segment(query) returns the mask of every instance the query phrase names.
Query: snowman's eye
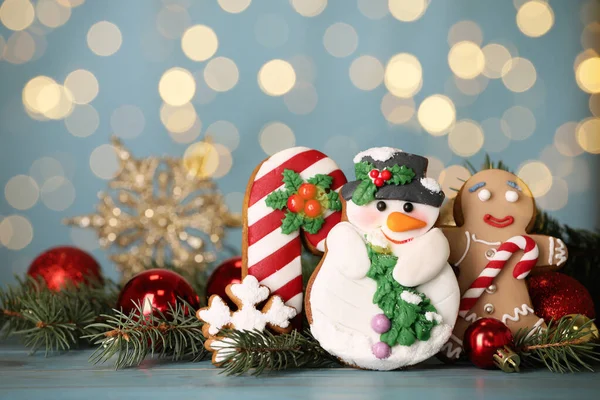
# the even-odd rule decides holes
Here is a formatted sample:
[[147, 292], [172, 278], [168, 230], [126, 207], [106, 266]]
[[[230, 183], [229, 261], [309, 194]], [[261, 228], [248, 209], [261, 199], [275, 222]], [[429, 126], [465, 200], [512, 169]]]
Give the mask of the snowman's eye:
[[382, 212], [386, 210], [387, 206], [385, 202], [383, 201], [379, 201], [376, 206], [378, 210], [378, 211]]
[[403, 210], [407, 213], [409, 213], [413, 211], [414, 207], [412, 203], [408, 202], [403, 205]]
[[485, 189], [484, 189], [478, 192], [478, 198], [483, 202], [488, 201], [491, 197], [491, 193], [489, 190]]
[[510, 190], [505, 193], [505, 197], [507, 201], [513, 203], [517, 201], [519, 197], [519, 194], [515, 191]]

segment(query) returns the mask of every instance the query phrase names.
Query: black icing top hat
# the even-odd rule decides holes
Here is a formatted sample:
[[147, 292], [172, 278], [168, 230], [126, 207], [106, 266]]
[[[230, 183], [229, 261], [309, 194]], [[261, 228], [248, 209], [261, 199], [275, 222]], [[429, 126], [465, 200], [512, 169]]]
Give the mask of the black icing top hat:
[[360, 153], [354, 158], [356, 178], [357, 180], [349, 182], [342, 187], [341, 192], [343, 198], [347, 201], [352, 200], [355, 204], [362, 206], [376, 199], [389, 200], [401, 200], [424, 204], [440, 208], [445, 196], [439, 185], [434, 179], [426, 177], [428, 162], [427, 158], [417, 155], [406, 153], [398, 149], [388, 147], [370, 148]]

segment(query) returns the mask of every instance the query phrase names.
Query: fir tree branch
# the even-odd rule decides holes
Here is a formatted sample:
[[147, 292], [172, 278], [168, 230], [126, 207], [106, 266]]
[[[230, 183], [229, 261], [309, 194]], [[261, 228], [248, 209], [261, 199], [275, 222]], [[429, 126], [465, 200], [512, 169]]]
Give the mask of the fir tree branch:
[[303, 334], [295, 330], [288, 334], [275, 335], [268, 332], [248, 331], [239, 331], [229, 330], [221, 333], [222, 341], [227, 344], [226, 355], [223, 361], [224, 373], [228, 375], [241, 375], [253, 370], [252, 375], [259, 375], [266, 371], [276, 371], [294, 368], [314, 368], [339, 366], [337, 359], [322, 348], [307, 330]]
[[137, 304], [135, 309], [128, 315], [114, 309], [112, 315], [103, 315], [104, 322], [89, 325], [87, 329], [95, 329], [97, 333], [87, 336], [88, 339], [98, 346], [96, 350], [90, 357], [90, 362], [95, 364], [107, 362], [111, 357], [116, 356], [115, 369], [139, 365], [148, 356], [156, 356], [160, 358], [169, 358], [175, 361], [185, 359], [196, 361], [203, 359], [207, 353], [204, 348], [204, 337], [202, 333], [202, 327], [203, 323], [196, 318], [192, 306], [182, 301], [165, 314], [155, 309], [152, 314], [144, 315], [141, 304]]
[[573, 373], [585, 369], [593, 371], [591, 363], [600, 362], [600, 344], [586, 336], [590, 335], [590, 328], [593, 321], [589, 320], [577, 330], [573, 329], [577, 318], [564, 317], [555, 322], [551, 320], [546, 330], [539, 330], [530, 336], [527, 329], [519, 331], [515, 336], [515, 345], [523, 363], [533, 367], [543, 365], [552, 372], [564, 373], [569, 372]]
[[94, 333], [94, 331], [86, 330], [86, 326], [95, 321], [98, 315], [110, 309], [116, 298], [117, 292], [116, 287], [110, 282], [103, 284], [97, 282], [78, 286], [70, 285], [58, 292], [50, 291], [43, 282], [29, 278], [24, 281], [19, 281], [18, 285], [0, 291], [0, 329], [4, 337], [13, 336], [19, 336], [26, 347], [30, 348], [32, 353], [44, 348], [46, 355], [55, 350], [66, 351], [78, 347], [82, 335]]

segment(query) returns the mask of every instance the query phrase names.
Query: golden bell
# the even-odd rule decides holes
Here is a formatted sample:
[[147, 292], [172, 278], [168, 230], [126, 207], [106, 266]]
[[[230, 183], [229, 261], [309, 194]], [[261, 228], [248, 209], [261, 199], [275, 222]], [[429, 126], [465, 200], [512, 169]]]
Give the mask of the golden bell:
[[572, 321], [572, 325], [571, 330], [575, 333], [579, 333], [579, 331], [584, 331], [589, 333], [581, 335], [580, 337], [583, 342], [596, 341], [600, 338], [600, 334], [596, 326], [589, 318], [584, 315], [578, 314], [572, 314], [564, 316]]
[[520, 371], [519, 367], [521, 361], [519, 355], [514, 352], [510, 347], [504, 345], [504, 347], [497, 349], [493, 357], [495, 365], [503, 371], [509, 373], [516, 372]]

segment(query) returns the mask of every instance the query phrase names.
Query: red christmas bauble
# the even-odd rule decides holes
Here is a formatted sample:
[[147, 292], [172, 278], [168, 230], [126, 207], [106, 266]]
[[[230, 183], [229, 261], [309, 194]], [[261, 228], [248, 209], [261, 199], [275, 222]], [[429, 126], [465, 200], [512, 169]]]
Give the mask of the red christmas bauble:
[[237, 308], [233, 302], [229, 299], [225, 291], [226, 287], [230, 284], [237, 283], [241, 283], [242, 277], [242, 261], [241, 257], [235, 257], [227, 260], [220, 264], [212, 273], [208, 279], [206, 293], [208, 298], [213, 295], [217, 295], [227, 302], [232, 310]]
[[117, 309], [121, 309], [126, 314], [130, 314], [133, 310], [137, 310], [136, 304], [142, 305], [142, 312], [144, 316], [152, 314], [154, 309], [158, 310], [167, 316], [171, 307], [175, 307], [180, 297], [195, 309], [187, 312], [193, 312], [199, 308], [199, 298], [190, 284], [180, 275], [173, 271], [162, 269], [152, 269], [140, 273], [131, 278], [125, 285], [120, 293], [117, 303]]
[[88, 253], [78, 248], [67, 246], [62, 246], [47, 250], [38, 256], [30, 265], [26, 274], [36, 279], [42, 278], [50, 290], [59, 291], [67, 285], [71, 283], [76, 285], [82, 283], [86, 284], [92, 282], [102, 283], [101, 268], [95, 259]]
[[508, 327], [500, 321], [492, 318], [483, 318], [471, 324], [464, 333], [463, 342], [465, 353], [470, 360], [477, 366], [485, 369], [496, 368], [493, 357], [497, 350], [505, 346], [513, 347], [514, 346], [512, 333]]
[[556, 272], [549, 272], [536, 275], [531, 277], [528, 282], [529, 292], [536, 315], [544, 319], [547, 323], [554, 319], [557, 320], [566, 315], [573, 314], [579, 314], [584, 315], [591, 319], [595, 318], [595, 311], [593, 301], [588, 291], [583, 285], [573, 278], [564, 274]]

